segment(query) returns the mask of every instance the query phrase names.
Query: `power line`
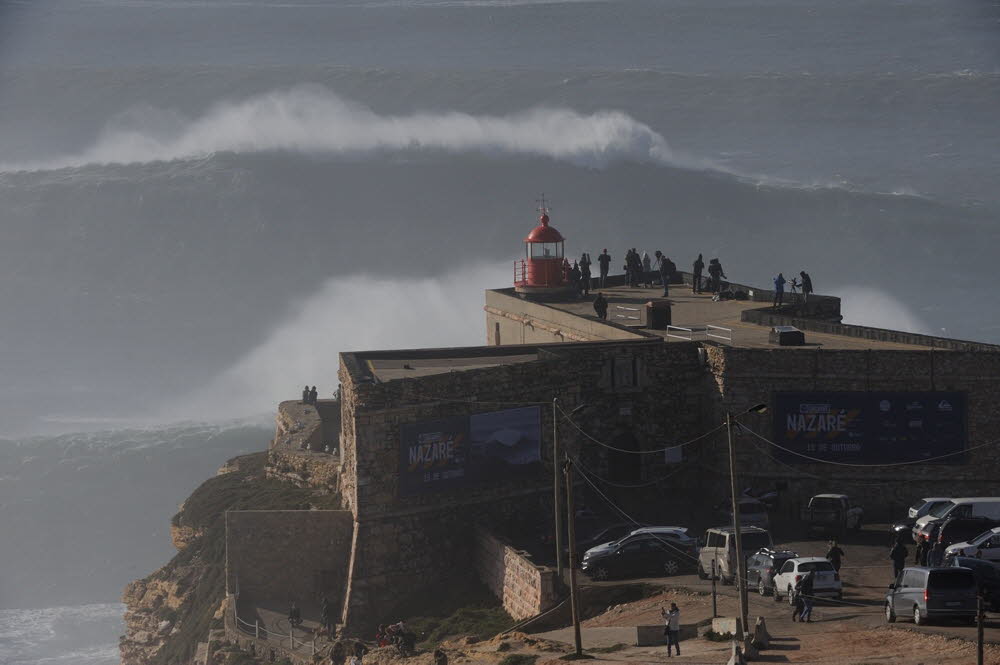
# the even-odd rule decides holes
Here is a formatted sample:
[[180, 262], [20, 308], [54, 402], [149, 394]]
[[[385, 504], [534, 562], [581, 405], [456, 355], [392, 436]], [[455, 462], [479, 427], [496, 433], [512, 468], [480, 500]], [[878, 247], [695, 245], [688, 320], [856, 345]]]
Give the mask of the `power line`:
[[914, 465], [965, 454], [977, 449], [996, 444], [996, 440], [982, 444], [960, 451], [918, 460], [903, 462], [879, 464], [862, 464], [839, 462], [817, 458], [789, 449], [774, 442], [746, 427], [741, 425], [742, 429], [768, 444], [783, 451], [817, 463], [856, 468], [875, 468], [896, 467]]
[[[677, 468], [671, 473], [644, 483], [634, 484], [622, 484], [613, 482], [602, 477], [586, 467], [574, 459], [574, 463], [579, 466], [581, 470], [604, 484], [614, 487], [628, 489], [635, 489], [652, 486], [670, 478], [687, 469], [685, 468]], [[684, 467], [683, 463], [679, 466]]]
[[669, 450], [678, 449], [691, 444], [698, 442], [719, 431], [725, 427], [725, 425], [720, 425], [688, 441], [678, 444], [661, 448], [649, 450], [632, 450], [624, 449], [612, 446], [597, 439], [588, 433], [578, 424], [563, 409], [557, 405], [557, 407], [567, 421], [585, 437], [595, 443], [605, 448], [619, 452], [634, 454], [654, 454], [663, 453]]
[[[580, 473], [581, 478], [593, 488], [595, 492], [605, 500], [605, 502], [629, 521], [639, 527], [643, 527], [643, 525], [632, 517], [622, 509], [593, 483], [585, 473]], [[649, 536], [658, 541], [667, 548], [676, 552], [682, 556], [692, 560], [698, 563], [698, 558], [688, 554], [673, 544], [659, 537], [654, 533], [648, 533]], [[579, 466], [577, 460], [571, 457], [574, 467]]]

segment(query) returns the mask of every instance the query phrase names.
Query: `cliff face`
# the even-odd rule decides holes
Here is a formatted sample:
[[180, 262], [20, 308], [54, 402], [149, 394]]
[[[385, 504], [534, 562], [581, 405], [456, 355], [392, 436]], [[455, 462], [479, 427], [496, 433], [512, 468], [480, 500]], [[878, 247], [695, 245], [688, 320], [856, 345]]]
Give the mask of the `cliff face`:
[[265, 452], [236, 458], [227, 462], [216, 476], [203, 483], [181, 506], [171, 525], [172, 540], [179, 551], [169, 563], [147, 577], [129, 584], [123, 593], [126, 633], [120, 640], [121, 665], [186, 665], [194, 656], [199, 642], [207, 640], [210, 629], [222, 627], [217, 612], [224, 598], [225, 510], [339, 508], [339, 496], [323, 494], [276, 479], [264, 477]]

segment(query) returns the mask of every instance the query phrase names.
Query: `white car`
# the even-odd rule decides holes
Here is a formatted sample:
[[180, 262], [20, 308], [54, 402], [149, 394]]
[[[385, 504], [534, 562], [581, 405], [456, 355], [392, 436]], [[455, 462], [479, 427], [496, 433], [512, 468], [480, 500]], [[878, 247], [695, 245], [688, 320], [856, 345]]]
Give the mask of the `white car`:
[[940, 505], [950, 501], [949, 497], [927, 497], [917, 500], [908, 510], [908, 518], [916, 520], [922, 517]]
[[1000, 527], [995, 527], [965, 542], [956, 543], [946, 548], [945, 555], [974, 557], [993, 562], [1000, 562]]
[[838, 574], [830, 561], [822, 557], [800, 557], [787, 560], [773, 579], [774, 591], [774, 598], [777, 602], [783, 594], [787, 599], [790, 605], [794, 605], [795, 599], [795, 585], [808, 572], [813, 572], [813, 596], [841, 599], [842, 595], [842, 583]]

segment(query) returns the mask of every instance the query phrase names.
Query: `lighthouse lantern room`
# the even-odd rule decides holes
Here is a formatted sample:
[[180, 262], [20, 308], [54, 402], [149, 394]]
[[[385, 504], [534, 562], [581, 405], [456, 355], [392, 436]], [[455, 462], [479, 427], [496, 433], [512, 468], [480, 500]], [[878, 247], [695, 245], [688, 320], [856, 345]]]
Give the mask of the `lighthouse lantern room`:
[[539, 225], [534, 228], [525, 239], [525, 258], [514, 262], [514, 284], [516, 292], [525, 296], [549, 297], [563, 295], [570, 290], [567, 278], [568, 267], [564, 257], [564, 238], [561, 233], [551, 226], [548, 212], [543, 199], [540, 211]]

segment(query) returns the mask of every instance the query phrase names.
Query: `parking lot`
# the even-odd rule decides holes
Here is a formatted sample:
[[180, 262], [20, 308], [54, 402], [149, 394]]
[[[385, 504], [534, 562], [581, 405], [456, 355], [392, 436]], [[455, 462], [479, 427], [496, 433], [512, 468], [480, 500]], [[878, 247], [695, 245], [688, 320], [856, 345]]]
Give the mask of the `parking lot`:
[[[892, 580], [892, 564], [889, 557], [889, 524], [870, 524], [837, 540], [845, 553], [843, 565], [840, 572], [844, 593], [842, 601], [818, 600], [814, 609], [812, 625], [792, 624], [790, 607], [784, 598], [777, 604], [771, 596], [762, 597], [754, 589], [747, 595], [750, 617], [765, 616], [774, 634], [792, 634], [820, 630], [834, 622], [851, 622], [859, 627], [872, 628], [888, 625], [884, 616], [885, 595]], [[669, 588], [685, 589], [701, 594], [711, 592], [711, 582], [699, 579], [694, 573], [673, 576], [623, 580], [594, 581], [581, 574], [578, 578], [584, 586], [609, 586], [647, 582]], [[910, 619], [902, 618], [891, 626], [898, 629], [970, 640], [976, 640], [976, 627], [948, 620], [916, 627]], [[775, 548], [793, 550], [801, 556], [824, 556], [829, 546], [827, 538], [818, 536], [797, 540], [782, 539], [780, 530], [775, 537]], [[735, 615], [737, 606], [735, 587], [716, 583], [721, 615]], [[1000, 643], [1000, 615], [987, 613], [984, 636], [988, 642]], [[910, 554], [908, 565], [912, 562], [913, 546], [907, 543]]]

